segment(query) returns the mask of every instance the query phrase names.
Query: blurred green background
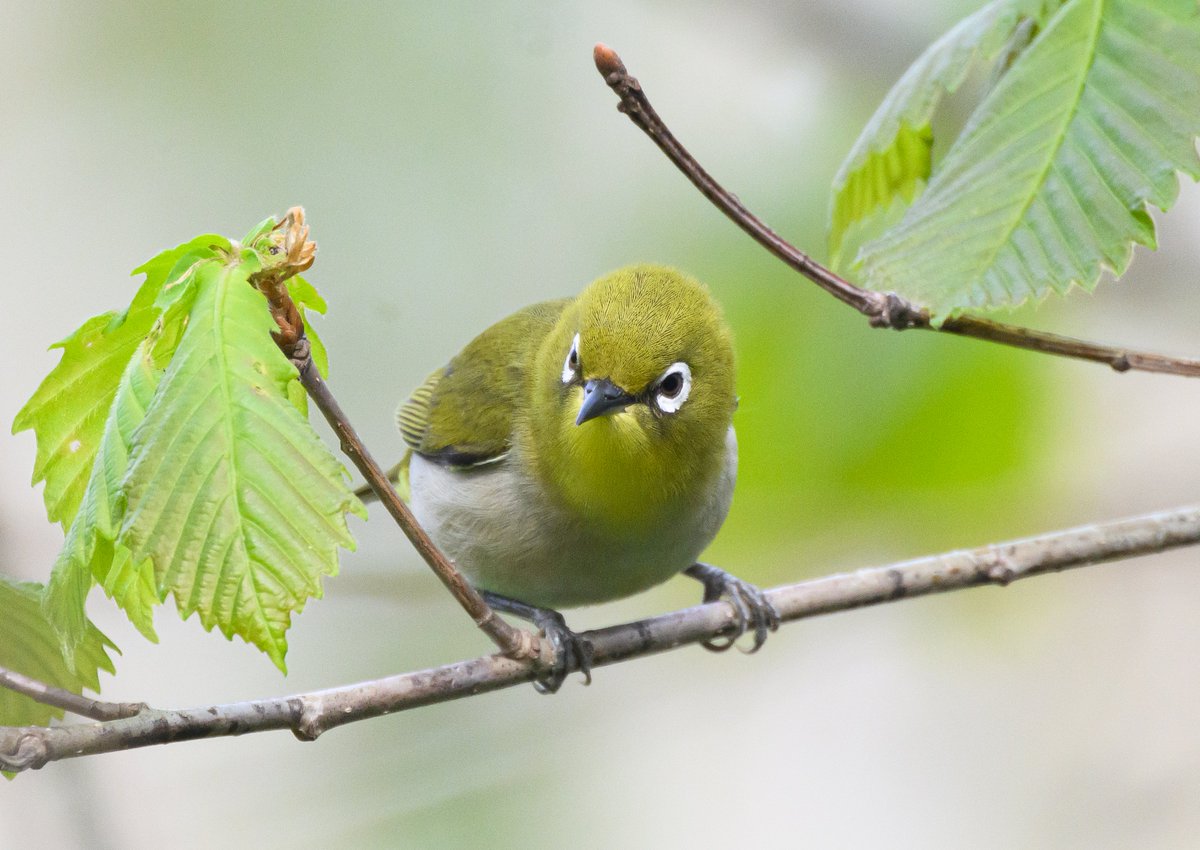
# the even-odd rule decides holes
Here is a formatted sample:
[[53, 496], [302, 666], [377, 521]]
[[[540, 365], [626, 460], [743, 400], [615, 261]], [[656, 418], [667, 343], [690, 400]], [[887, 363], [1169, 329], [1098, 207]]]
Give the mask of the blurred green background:
[[[0, 31], [0, 248], [5, 259], [0, 316], [0, 423], [10, 421], [58, 356], [45, 348], [92, 314], [124, 305], [133, 291], [126, 271], [162, 248], [209, 230], [237, 236], [266, 215], [305, 204], [321, 251], [311, 277], [332, 305], [320, 328], [333, 356], [332, 388], [380, 458], [398, 456], [394, 403], [488, 323], [531, 301], [574, 293], [599, 274], [636, 260], [672, 263], [709, 282], [735, 326], [739, 358], [741, 476], [733, 511], [708, 559], [766, 585], [1194, 501], [1200, 385], [1179, 378], [1127, 375], [963, 340], [877, 331], [780, 265], [712, 209], [623, 116], [590, 62], [599, 39], [618, 49], [674, 130], [716, 176], [795, 243], [822, 256], [828, 187], [840, 158], [891, 83], [930, 41], [978, 5], [970, 2], [377, 3], [7, 3]], [[63, 762], [0, 787], [0, 846], [29, 848], [818, 846], [823, 847], [1193, 847], [1200, 830], [1200, 752], [1196, 553], [1187, 551], [1028, 582], [838, 615], [785, 628], [754, 658], [690, 649], [599, 671], [590, 689], [572, 681], [552, 700], [522, 688], [342, 728], [307, 746], [275, 733]], [[488, 648], [382, 515], [376, 513], [326, 595], [295, 620], [286, 681], [257, 653], [160, 612], [161, 645], [147, 645], [96, 591], [90, 610], [125, 652], [105, 695], [180, 708], [330, 686], [481, 654]], [[1170, 351], [1199, 354], [1200, 194], [1190, 184], [1161, 230], [1159, 255], [1142, 251], [1122, 283], [1019, 314], [1036, 326]], [[24, 433], [0, 449], [0, 571], [43, 580], [62, 540], [28, 483], [35, 443]], [[601, 625], [695, 602], [699, 588], [681, 578], [633, 600], [570, 614], [577, 628]]]

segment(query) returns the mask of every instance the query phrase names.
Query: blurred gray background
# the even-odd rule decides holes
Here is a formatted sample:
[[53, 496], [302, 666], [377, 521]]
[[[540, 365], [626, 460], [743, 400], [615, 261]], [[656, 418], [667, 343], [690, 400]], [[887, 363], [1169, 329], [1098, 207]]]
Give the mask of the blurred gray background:
[[[636, 260], [672, 263], [707, 281], [725, 306], [738, 340], [742, 473], [732, 515], [708, 559], [766, 585], [1195, 501], [1200, 383], [1112, 371], [961, 340], [877, 331], [767, 256], [709, 206], [623, 116], [590, 62], [597, 39], [618, 49], [676, 132], [713, 173], [780, 231], [821, 257], [829, 184], [840, 158], [891, 83], [930, 41], [978, 5], [971, 2], [836, 2], [105, 4], [5, 3], [0, 8], [0, 245], [5, 261], [0, 319], [0, 421], [7, 424], [59, 356], [45, 349], [90, 315], [127, 304], [135, 285], [126, 272], [157, 251], [208, 230], [238, 236], [266, 215], [305, 204], [321, 251], [310, 277], [332, 305], [320, 328], [332, 354], [334, 391], [381, 459], [399, 456], [393, 405], [486, 324], [533, 300], [573, 293], [599, 274]], [[1200, 704], [1197, 552], [1183, 552], [789, 625], [754, 658], [689, 649], [598, 671], [590, 689], [573, 680], [553, 699], [526, 687], [354, 725], [305, 745], [282, 733], [184, 744], [56, 764], [0, 786], [0, 846], [29, 848], [442, 847], [1192, 847], [1200, 830]], [[148, 645], [97, 591], [89, 610], [124, 652], [104, 695], [166, 707], [202, 705], [341, 684], [481, 654], [489, 649], [382, 514], [374, 514], [326, 594], [294, 622], [287, 680], [260, 654], [159, 611], [160, 645]], [[1037, 327], [1199, 355], [1200, 194], [1189, 184], [1160, 232], [1160, 254], [1140, 251], [1125, 281], [1017, 315]], [[23, 433], [0, 448], [0, 571], [43, 581], [63, 538], [28, 485], [35, 441]], [[570, 613], [576, 627], [598, 626], [695, 602], [699, 589], [681, 578], [631, 601]]]

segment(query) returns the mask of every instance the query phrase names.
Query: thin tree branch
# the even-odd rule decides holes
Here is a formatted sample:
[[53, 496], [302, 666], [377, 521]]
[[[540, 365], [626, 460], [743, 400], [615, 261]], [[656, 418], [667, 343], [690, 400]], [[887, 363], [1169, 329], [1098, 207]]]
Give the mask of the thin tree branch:
[[526, 630], [514, 628], [496, 613], [433, 542], [398, 495], [382, 469], [369, 452], [312, 362], [310, 345], [304, 334], [303, 320], [285, 285], [288, 278], [312, 266], [317, 245], [309, 240], [302, 207], [293, 207], [270, 234], [272, 253], [283, 252], [277, 263], [251, 276], [251, 281], [266, 297], [279, 330], [274, 335], [277, 344], [298, 369], [301, 383], [338, 437], [342, 451], [349, 457], [417, 551], [479, 628], [510, 658], [533, 662], [541, 669], [553, 663], [553, 646]]
[[106, 721], [136, 716], [142, 711], [148, 708], [145, 703], [114, 703], [89, 698], [55, 686], [50, 685], [4, 667], [0, 667], [0, 687], [22, 694], [39, 703], [62, 709], [93, 720]]
[[514, 628], [496, 613], [436, 546], [401, 499], [384, 472], [366, 448], [307, 354], [299, 365], [301, 382], [339, 438], [342, 450], [352, 461], [413, 546], [481, 630], [510, 658], [549, 664], [553, 661], [540, 656], [553, 650], [550, 644], [526, 630]]
[[[98, 723], [50, 727], [0, 727], [0, 770], [32, 770], [56, 760], [186, 740], [289, 728], [300, 740], [313, 740], [328, 729], [364, 719], [513, 686], [533, 679], [535, 668], [502, 655], [491, 655], [425, 670], [306, 694], [184, 710], [147, 710], [135, 717]], [[1017, 580], [1071, 568], [1147, 554], [1200, 543], [1200, 509], [1197, 505], [1010, 542], [816, 579], [769, 590], [767, 596], [785, 621], [987, 584], [1003, 586]], [[736, 614], [729, 603], [721, 600], [645, 620], [584, 633], [594, 646], [594, 667], [603, 666], [719, 637], [731, 628]]]
[[872, 326], [902, 330], [915, 328], [974, 338], [1048, 354], [1103, 363], [1120, 372], [1133, 370], [1200, 377], [1200, 360], [1132, 350], [1039, 331], [972, 316], [951, 317], [935, 327], [927, 310], [895, 293], [878, 293], [858, 286], [826, 268], [782, 238], [709, 175], [675, 137], [655, 111], [636, 78], [629, 74], [617, 53], [602, 43], [593, 48], [596, 67], [620, 100], [618, 109], [648, 136], [709, 201], [777, 258], [868, 318]]

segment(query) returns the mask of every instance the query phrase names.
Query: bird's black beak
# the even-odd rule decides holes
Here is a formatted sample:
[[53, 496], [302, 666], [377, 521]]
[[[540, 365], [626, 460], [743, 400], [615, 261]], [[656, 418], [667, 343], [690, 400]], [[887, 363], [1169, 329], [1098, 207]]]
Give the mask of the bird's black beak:
[[589, 420], [607, 414], [617, 412], [635, 402], [635, 398], [606, 379], [600, 380], [593, 379], [586, 382], [584, 388], [584, 397], [575, 425], [580, 425]]

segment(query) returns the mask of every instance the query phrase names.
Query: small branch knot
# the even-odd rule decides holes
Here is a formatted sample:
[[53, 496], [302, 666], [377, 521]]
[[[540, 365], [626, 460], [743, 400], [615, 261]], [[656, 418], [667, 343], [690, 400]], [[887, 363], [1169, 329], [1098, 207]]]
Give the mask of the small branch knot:
[[1017, 578], [1017, 574], [1010, 564], [1009, 552], [998, 552], [992, 552], [989, 558], [990, 563], [981, 564], [980, 568], [987, 580], [1002, 587], [1006, 587]]
[[44, 739], [35, 731], [29, 731], [19, 736], [9, 751], [0, 750], [0, 770], [17, 772], [30, 769], [40, 769], [49, 761], [49, 754]]
[[311, 344], [306, 336], [302, 335], [290, 348], [289, 358], [299, 373], [311, 365]]
[[138, 716], [143, 712], [153, 710], [146, 702], [137, 702], [129, 703], [123, 702], [114, 704], [117, 718], [130, 718]]
[[878, 294], [869, 321], [871, 327], [904, 330], [927, 324], [927, 317], [920, 309], [894, 292]]
[[326, 730], [322, 722], [323, 708], [319, 700], [308, 698], [292, 700], [292, 709], [298, 716], [297, 722], [292, 728], [293, 735], [299, 740], [305, 742], [314, 742]]
[[1015, 577], [1014, 571], [1008, 567], [1003, 565], [997, 565], [990, 568], [987, 573], [989, 580], [1003, 587], [1005, 587], [1013, 581]]

